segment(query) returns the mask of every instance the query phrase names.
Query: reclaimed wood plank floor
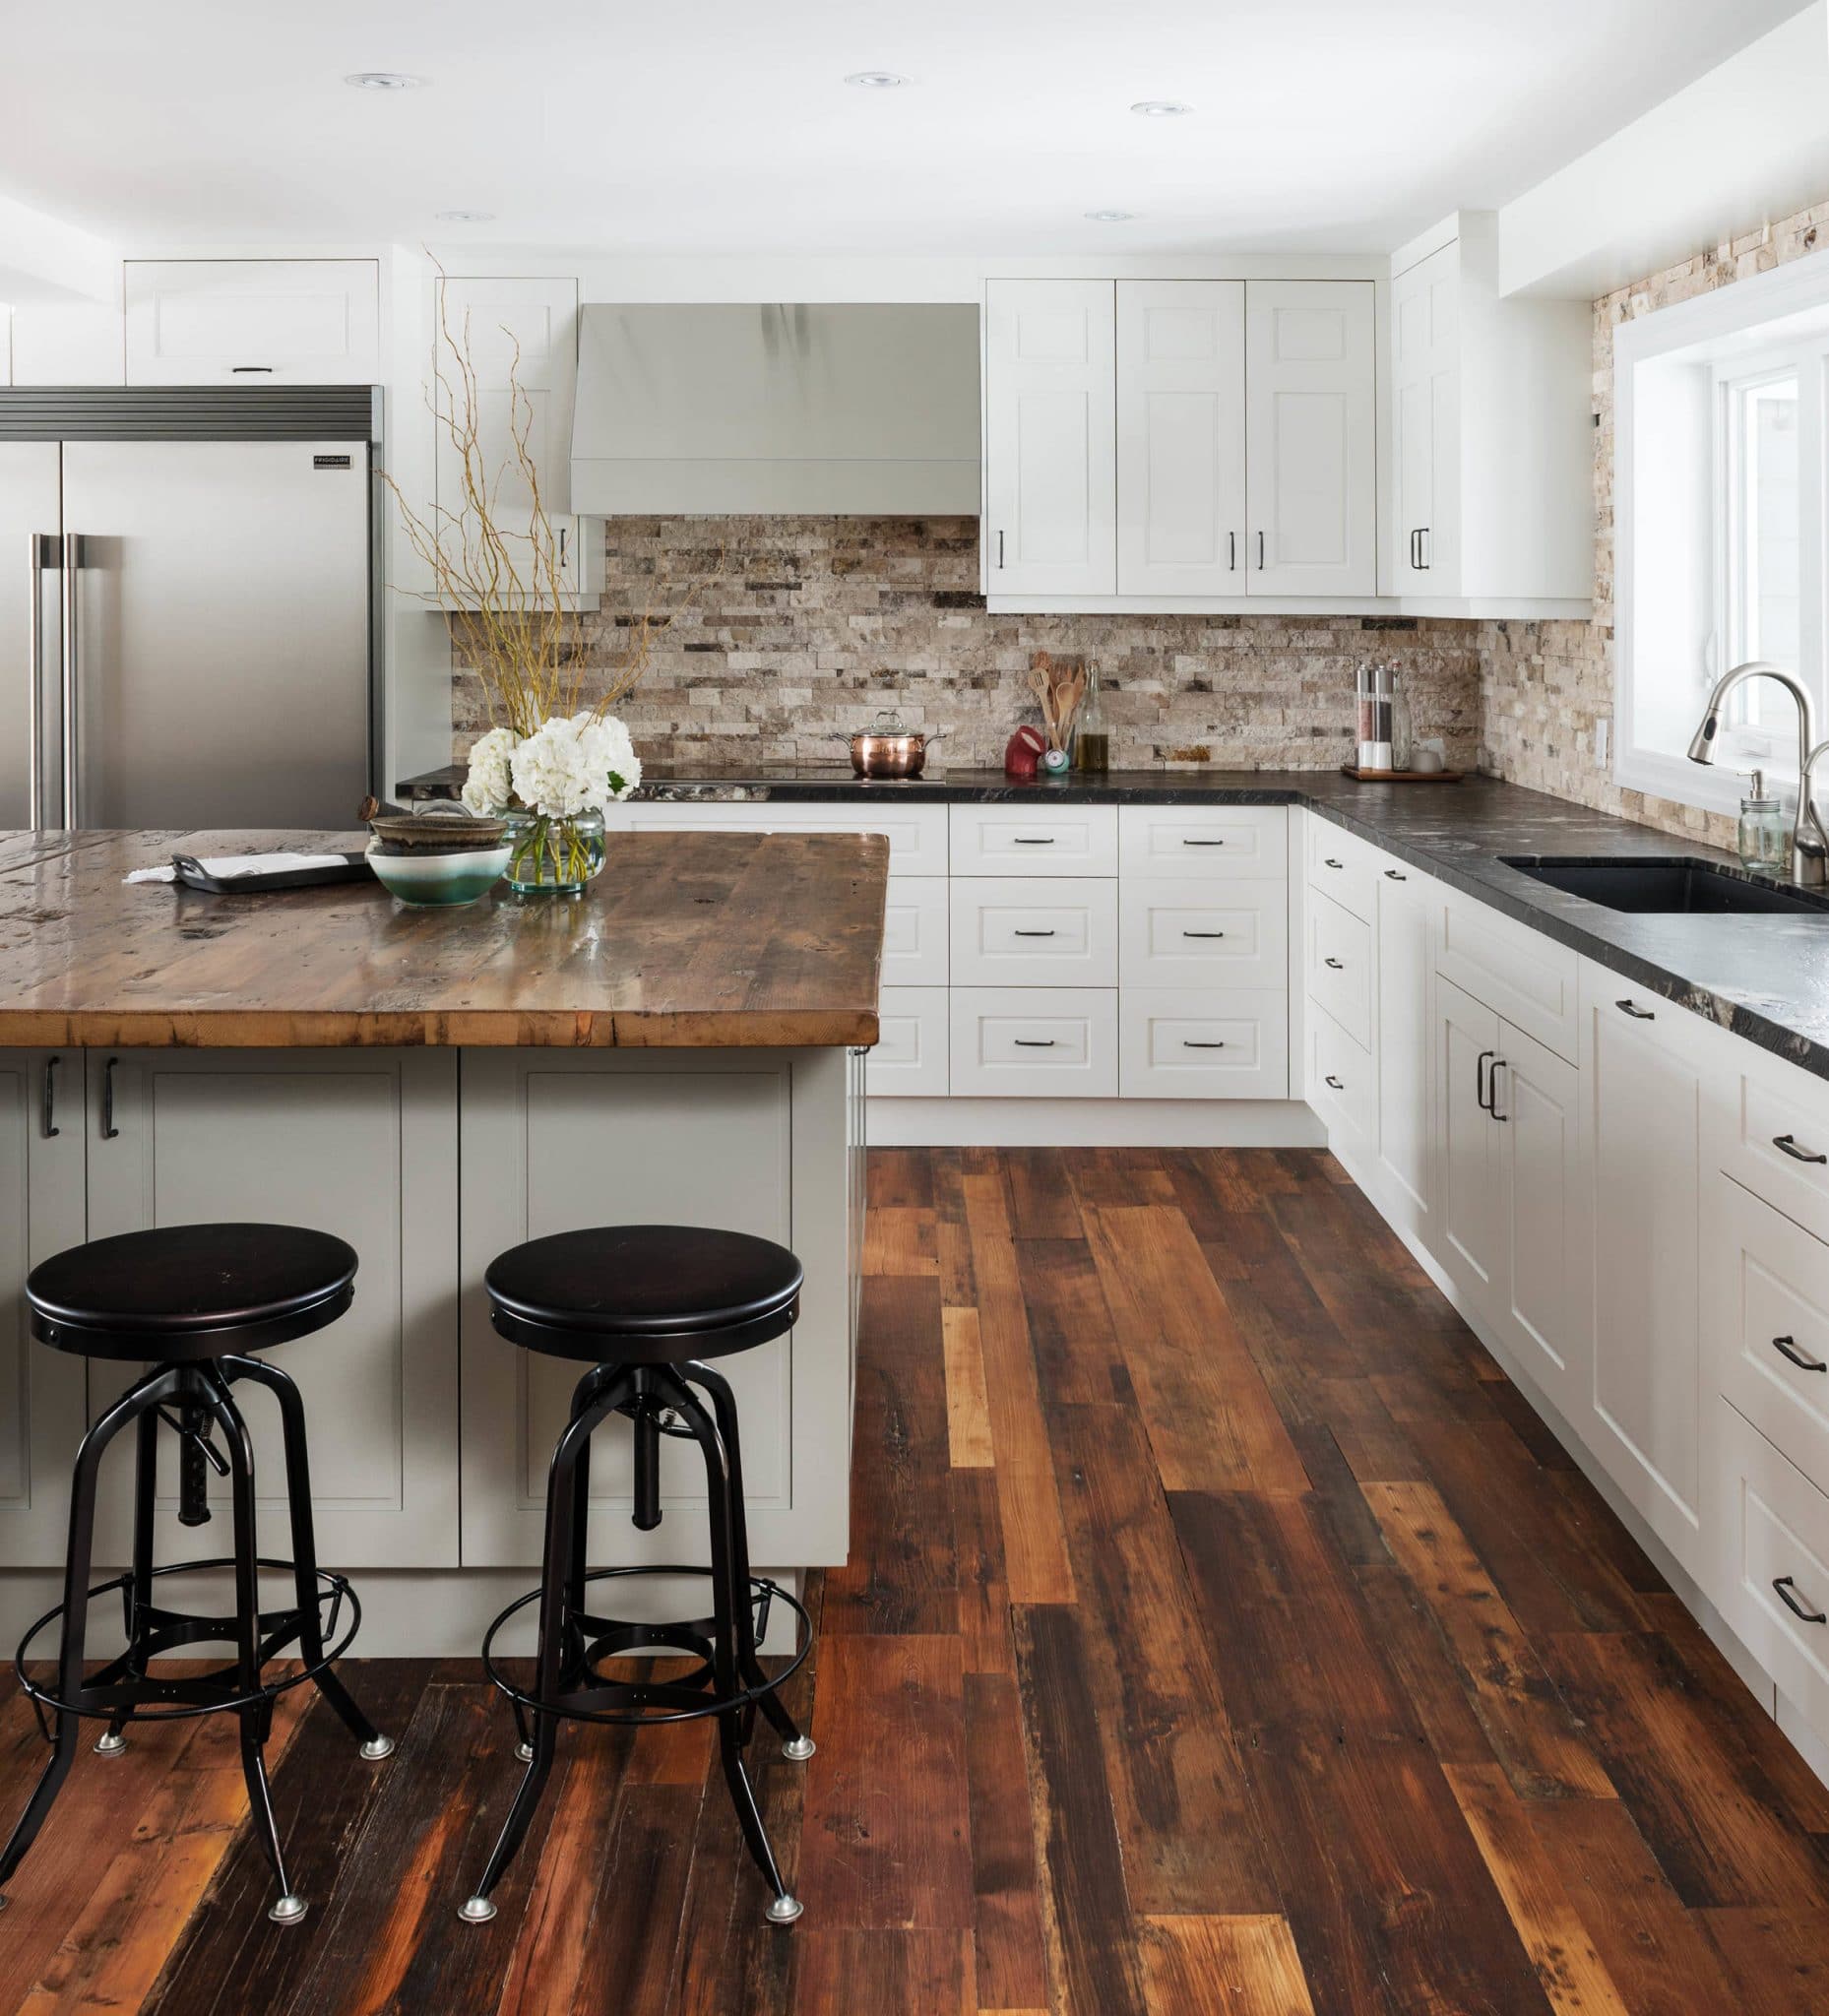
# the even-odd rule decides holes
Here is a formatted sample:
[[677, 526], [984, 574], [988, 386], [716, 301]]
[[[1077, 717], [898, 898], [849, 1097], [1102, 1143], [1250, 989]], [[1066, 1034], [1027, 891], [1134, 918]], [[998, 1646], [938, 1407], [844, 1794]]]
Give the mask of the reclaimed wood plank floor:
[[[275, 1796], [310, 1920], [273, 1928], [223, 1730], [149, 1732], [116, 1764], [86, 1755], [0, 1921], [0, 2010], [159, 2016], [337, 2016], [426, 2009], [444, 2016], [1690, 2016], [1829, 2010], [1829, 1800], [1645, 1558], [1329, 1157], [1318, 1152], [879, 1151], [873, 1155], [851, 1564], [811, 1583], [820, 1643], [791, 1696], [821, 1746], [803, 1771], [761, 1746], [759, 1796], [806, 1916], [791, 1932], [770, 1928], [703, 1732], [569, 1732], [546, 1804], [484, 1930], [454, 1918], [512, 1785], [509, 1725], [467, 1661], [351, 1663], [362, 1696], [401, 1742], [393, 1764], [370, 1771], [320, 1707], [287, 1724]], [[23, 1702], [0, 1699], [5, 1791], [22, 1797], [37, 1759]]]

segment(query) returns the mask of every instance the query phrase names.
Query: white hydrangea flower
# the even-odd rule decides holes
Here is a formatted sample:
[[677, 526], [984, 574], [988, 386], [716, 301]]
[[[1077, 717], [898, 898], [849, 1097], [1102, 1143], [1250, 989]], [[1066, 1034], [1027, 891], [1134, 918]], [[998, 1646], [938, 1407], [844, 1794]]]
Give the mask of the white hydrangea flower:
[[626, 797], [640, 781], [641, 771], [623, 724], [613, 718], [595, 719], [587, 712], [568, 718], [552, 718], [513, 748], [510, 770], [513, 791], [522, 804], [542, 816], [564, 818], [589, 810], [602, 810], [609, 802]]
[[506, 807], [512, 795], [511, 759], [517, 742], [513, 731], [506, 727], [496, 727], [484, 734], [471, 749], [468, 777], [461, 795], [463, 803], [473, 815], [484, 816], [498, 813]]

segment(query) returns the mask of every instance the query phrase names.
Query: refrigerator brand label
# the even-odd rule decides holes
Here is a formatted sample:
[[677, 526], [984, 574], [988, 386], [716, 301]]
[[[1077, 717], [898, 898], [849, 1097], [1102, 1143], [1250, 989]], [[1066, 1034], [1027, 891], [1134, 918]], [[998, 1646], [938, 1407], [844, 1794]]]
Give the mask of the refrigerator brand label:
[[348, 469], [353, 465], [350, 455], [330, 455], [320, 454], [313, 457], [313, 465], [315, 469]]

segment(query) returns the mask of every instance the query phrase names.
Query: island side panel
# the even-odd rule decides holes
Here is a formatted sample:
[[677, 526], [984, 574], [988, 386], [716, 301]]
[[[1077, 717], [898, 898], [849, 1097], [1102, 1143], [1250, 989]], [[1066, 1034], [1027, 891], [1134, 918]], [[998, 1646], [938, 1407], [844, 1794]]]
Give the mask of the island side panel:
[[[851, 1059], [844, 1048], [702, 1051], [464, 1051], [462, 1069], [463, 1560], [468, 1568], [532, 1567], [540, 1557], [547, 1464], [583, 1365], [532, 1356], [500, 1339], [490, 1323], [482, 1276], [497, 1252], [531, 1237], [599, 1223], [674, 1222], [747, 1231], [791, 1245], [807, 1273], [800, 1320], [789, 1336], [719, 1363], [739, 1404], [752, 1560], [788, 1569], [843, 1561], [848, 1545], [853, 1233], [851, 1206]], [[708, 1559], [702, 1460], [688, 1443], [662, 1443], [662, 1527], [645, 1536], [630, 1525], [628, 1424], [609, 1421], [593, 1444], [592, 1565]]]

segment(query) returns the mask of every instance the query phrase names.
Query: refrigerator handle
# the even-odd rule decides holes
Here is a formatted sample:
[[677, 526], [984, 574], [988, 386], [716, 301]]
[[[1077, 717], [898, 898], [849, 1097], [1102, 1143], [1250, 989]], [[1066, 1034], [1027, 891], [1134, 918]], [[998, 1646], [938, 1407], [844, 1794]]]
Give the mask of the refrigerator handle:
[[43, 735], [42, 709], [42, 662], [43, 640], [42, 597], [43, 581], [42, 540], [40, 534], [29, 534], [29, 629], [28, 652], [29, 705], [28, 802], [31, 821], [35, 825], [43, 817], [42, 771]]
[[82, 540], [78, 534], [66, 532], [63, 538], [61, 655], [63, 823], [66, 832], [78, 829], [78, 782], [79, 772], [78, 722], [79, 662], [78, 649], [79, 570], [82, 564]]

